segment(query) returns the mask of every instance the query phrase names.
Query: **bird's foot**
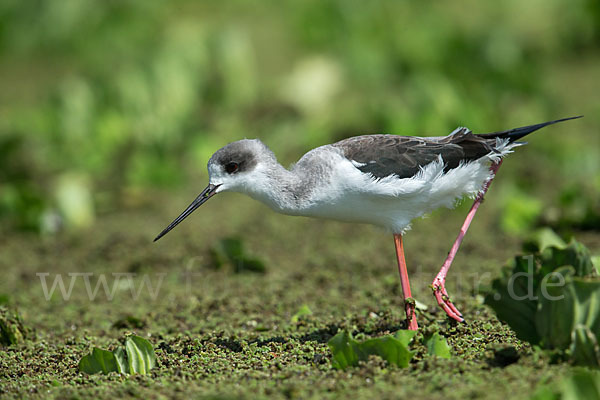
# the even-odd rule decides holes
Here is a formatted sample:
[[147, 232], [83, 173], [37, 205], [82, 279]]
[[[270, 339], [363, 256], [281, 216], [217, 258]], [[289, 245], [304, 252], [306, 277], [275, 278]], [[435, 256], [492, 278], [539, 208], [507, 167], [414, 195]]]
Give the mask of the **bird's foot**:
[[438, 304], [446, 313], [449, 317], [459, 322], [464, 322], [465, 320], [460, 312], [451, 301], [445, 287], [445, 280], [438, 277], [436, 277], [433, 282], [431, 286], [435, 298]]

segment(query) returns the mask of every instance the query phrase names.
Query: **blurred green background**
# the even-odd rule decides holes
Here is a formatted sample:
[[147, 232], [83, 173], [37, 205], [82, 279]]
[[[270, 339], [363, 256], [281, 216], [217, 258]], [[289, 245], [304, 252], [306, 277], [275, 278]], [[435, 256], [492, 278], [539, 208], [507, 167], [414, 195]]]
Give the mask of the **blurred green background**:
[[383, 132], [412, 135], [443, 135], [464, 124], [476, 132], [500, 130], [584, 113], [585, 119], [568, 122], [533, 135], [520, 160], [504, 165], [495, 200], [504, 211], [501, 226], [508, 233], [518, 234], [542, 223], [565, 229], [593, 229], [599, 227], [600, 161], [600, 3], [596, 0], [511, 0], [499, 2], [319, 1], [175, 1], [157, 0], [99, 1], [85, 0], [35, 1], [5, 0], [0, 3], [0, 227], [2, 233], [25, 230], [48, 234], [91, 227], [102, 214], [158, 202], [153, 194], [190, 193], [190, 185], [198, 192], [206, 182], [205, 164], [212, 153], [227, 143], [244, 137], [261, 139], [274, 150], [283, 164], [289, 164], [310, 148], [359, 134]]

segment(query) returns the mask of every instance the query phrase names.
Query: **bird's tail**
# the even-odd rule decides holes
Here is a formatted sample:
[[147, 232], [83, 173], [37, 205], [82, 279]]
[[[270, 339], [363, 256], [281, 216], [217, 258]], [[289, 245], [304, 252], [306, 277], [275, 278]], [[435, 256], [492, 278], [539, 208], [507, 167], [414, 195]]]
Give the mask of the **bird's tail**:
[[494, 138], [509, 139], [509, 142], [514, 142], [531, 133], [546, 126], [565, 121], [569, 120], [576, 119], [583, 117], [584, 116], [575, 116], [551, 121], [527, 126], [523, 127], [516, 128], [504, 131], [483, 134], [477, 135], [486, 138]]

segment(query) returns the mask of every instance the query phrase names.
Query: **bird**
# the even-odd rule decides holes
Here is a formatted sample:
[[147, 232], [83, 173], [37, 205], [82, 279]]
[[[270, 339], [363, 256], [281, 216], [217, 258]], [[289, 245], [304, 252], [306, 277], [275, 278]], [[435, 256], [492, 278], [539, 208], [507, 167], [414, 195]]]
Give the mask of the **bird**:
[[476, 134], [464, 127], [459, 127], [446, 136], [425, 137], [378, 134], [356, 136], [310, 150], [288, 169], [281, 165], [272, 151], [258, 139], [244, 139], [230, 143], [215, 152], [208, 162], [209, 184], [188, 207], [155, 238], [155, 242], [169, 232], [209, 199], [222, 192], [239, 192], [263, 203], [278, 213], [296, 216], [304, 216], [375, 225], [393, 234], [408, 330], [418, 330], [415, 302], [412, 296], [404, 253], [403, 236], [410, 228], [412, 221], [441, 207], [452, 208], [463, 199], [472, 198], [474, 202], [446, 259], [431, 285], [437, 303], [451, 319], [464, 323], [464, 317], [451, 300], [445, 287], [446, 276], [468, 229], [491, 183], [506, 156], [525, 143], [518, 140], [531, 133], [549, 125], [583, 117], [577, 116], [492, 133]]

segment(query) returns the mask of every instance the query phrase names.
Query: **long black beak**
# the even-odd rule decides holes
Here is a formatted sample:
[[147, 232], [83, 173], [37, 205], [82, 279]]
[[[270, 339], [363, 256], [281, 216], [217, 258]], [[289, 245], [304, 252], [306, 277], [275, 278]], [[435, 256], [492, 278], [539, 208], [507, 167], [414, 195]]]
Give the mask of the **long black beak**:
[[194, 211], [203, 204], [211, 197], [217, 193], [216, 191], [219, 185], [209, 184], [193, 202], [187, 207], [183, 213], [179, 216], [160, 233], [154, 240], [155, 242], [165, 235], [181, 222]]

